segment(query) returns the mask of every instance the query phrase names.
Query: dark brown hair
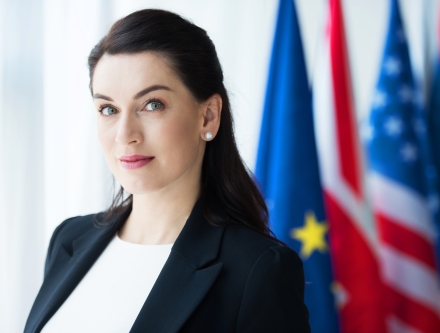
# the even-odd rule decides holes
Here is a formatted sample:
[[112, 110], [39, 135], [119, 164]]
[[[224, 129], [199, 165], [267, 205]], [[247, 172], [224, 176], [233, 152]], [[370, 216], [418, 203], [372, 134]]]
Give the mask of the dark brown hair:
[[[131, 54], [145, 52], [153, 52], [163, 57], [184, 84], [199, 102], [205, 101], [217, 92], [222, 98], [221, 122], [218, 133], [213, 140], [207, 142], [202, 167], [202, 187], [201, 196], [204, 216], [212, 225], [225, 225], [230, 224], [246, 226], [274, 240], [280, 244], [284, 244], [275, 237], [268, 225], [268, 210], [264, 199], [255, 182], [251, 172], [244, 164], [237, 149], [233, 130], [233, 120], [228, 96], [223, 81], [223, 74], [214, 45], [204, 30], [174, 13], [163, 10], [146, 9], [134, 12], [114, 23], [108, 32], [92, 50], [88, 59], [90, 82], [90, 89], [93, 95], [92, 85], [94, 70], [102, 55]], [[133, 197], [131, 193], [125, 200], [123, 186], [114, 197], [111, 206], [105, 211], [103, 221], [94, 221], [101, 226], [113, 216], [122, 214], [131, 208]], [[221, 207], [228, 216], [220, 215], [217, 206]]]

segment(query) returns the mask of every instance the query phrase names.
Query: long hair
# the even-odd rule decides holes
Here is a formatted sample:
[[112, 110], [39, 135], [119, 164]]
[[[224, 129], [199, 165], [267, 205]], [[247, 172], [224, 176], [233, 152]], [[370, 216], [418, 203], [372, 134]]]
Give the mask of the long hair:
[[[223, 72], [213, 43], [204, 30], [176, 14], [165, 10], [144, 9], [134, 12], [115, 22], [107, 33], [92, 50], [88, 58], [90, 81], [89, 87], [93, 96], [92, 86], [94, 70], [102, 55], [131, 54], [143, 52], [152, 52], [162, 56], [199, 103], [203, 102], [217, 92], [222, 98], [222, 107], [219, 131], [214, 139], [207, 142], [202, 167], [202, 188], [201, 195], [204, 217], [213, 225], [244, 225], [274, 240], [280, 244], [285, 244], [274, 236], [268, 225], [268, 209], [251, 171], [246, 167], [239, 154], [236, 144], [233, 128], [233, 122], [228, 95], [223, 82]], [[110, 207], [106, 210], [102, 221], [95, 220], [96, 225], [106, 225], [112, 216], [120, 215], [132, 208], [133, 194], [124, 199], [124, 190], [121, 185]], [[224, 210], [228, 218], [220, 214], [217, 205]]]

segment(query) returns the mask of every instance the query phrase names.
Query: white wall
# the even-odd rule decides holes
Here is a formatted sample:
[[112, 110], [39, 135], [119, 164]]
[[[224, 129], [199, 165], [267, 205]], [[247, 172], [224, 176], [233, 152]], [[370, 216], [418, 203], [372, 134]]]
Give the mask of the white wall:
[[[0, 332], [19, 332], [19, 330], [6, 329], [23, 320], [23, 310], [29, 307], [30, 297], [39, 287], [41, 278], [33, 278], [40, 271], [45, 258], [41, 250], [44, 246], [43, 205], [44, 178], [42, 177], [44, 165], [43, 146], [43, 104], [42, 63], [43, 51], [41, 45], [43, 41], [42, 32], [42, 6], [38, 1], [28, 2], [24, 0], [17, 0], [10, 3], [7, 11], [0, 10], [1, 51], [0, 116]], [[34, 28], [30, 33], [23, 22]], [[21, 10], [24, 6], [28, 7], [28, 11]]]

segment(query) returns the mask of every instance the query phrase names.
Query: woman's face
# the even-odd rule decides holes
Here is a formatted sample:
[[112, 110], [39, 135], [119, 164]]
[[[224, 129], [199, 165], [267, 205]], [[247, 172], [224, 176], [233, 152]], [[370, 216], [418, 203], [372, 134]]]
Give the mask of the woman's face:
[[[200, 181], [201, 168], [205, 146], [203, 136], [207, 130], [204, 126], [203, 104], [196, 101], [188, 90], [164, 61], [157, 54], [144, 52], [136, 54], [104, 55], [97, 64], [93, 78], [93, 95], [98, 117], [98, 136], [110, 169], [125, 190], [132, 194], [143, 194], [164, 189], [171, 186], [188, 186], [188, 182]], [[146, 165], [130, 168], [128, 164], [121, 161], [122, 156], [141, 155], [153, 157]]]

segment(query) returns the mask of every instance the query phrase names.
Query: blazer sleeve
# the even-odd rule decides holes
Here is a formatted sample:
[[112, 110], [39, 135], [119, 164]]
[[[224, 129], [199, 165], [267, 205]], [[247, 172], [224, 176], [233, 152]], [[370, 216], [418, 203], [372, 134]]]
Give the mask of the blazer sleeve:
[[260, 255], [250, 272], [245, 287], [238, 316], [236, 333], [245, 333], [273, 332], [282, 333], [305, 333], [310, 331], [308, 310], [304, 302], [304, 288], [305, 284], [303, 266], [302, 262], [295, 251], [285, 246], [272, 246]]

